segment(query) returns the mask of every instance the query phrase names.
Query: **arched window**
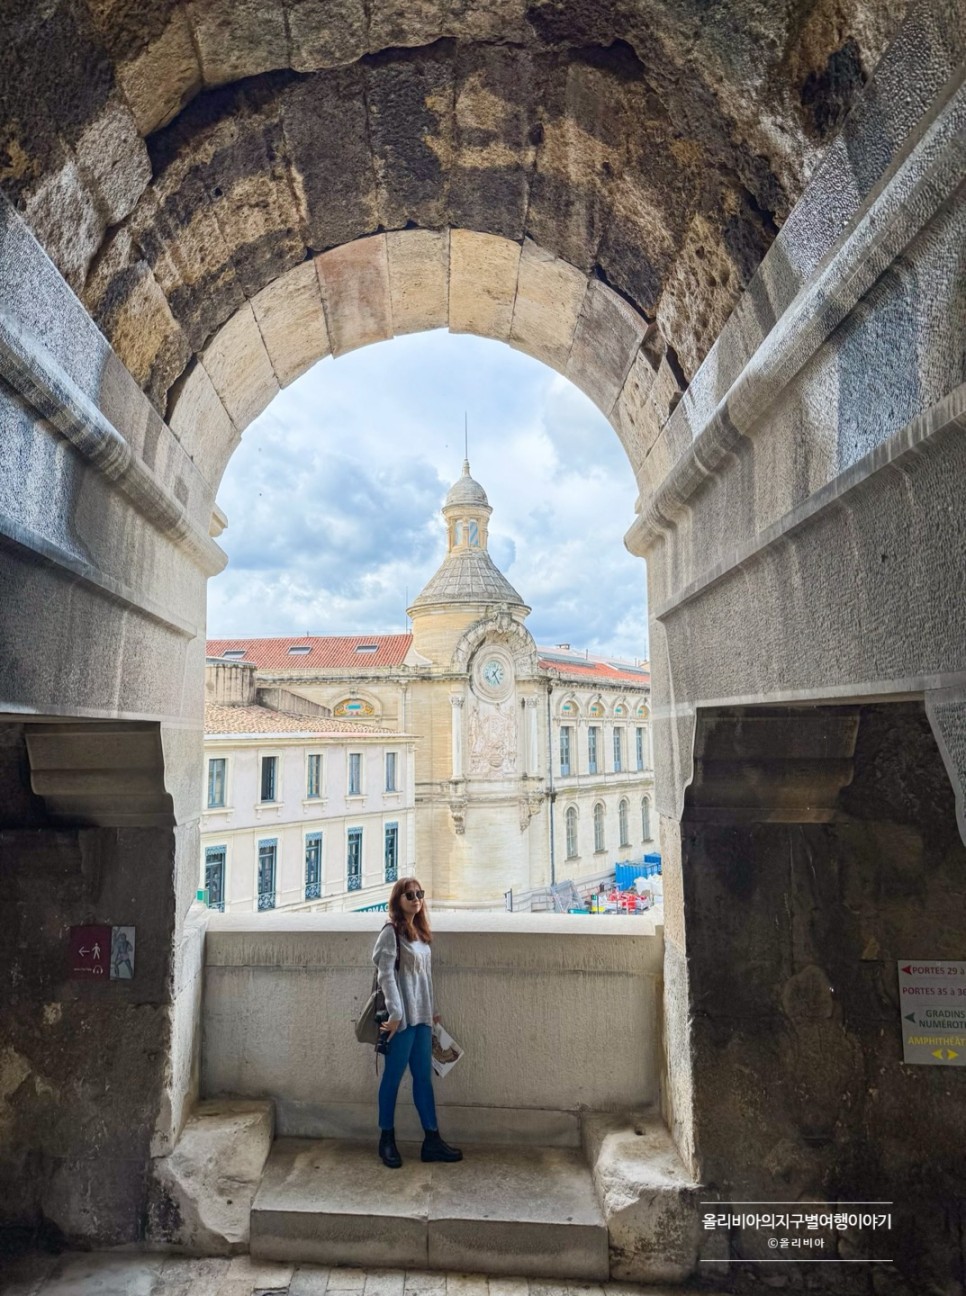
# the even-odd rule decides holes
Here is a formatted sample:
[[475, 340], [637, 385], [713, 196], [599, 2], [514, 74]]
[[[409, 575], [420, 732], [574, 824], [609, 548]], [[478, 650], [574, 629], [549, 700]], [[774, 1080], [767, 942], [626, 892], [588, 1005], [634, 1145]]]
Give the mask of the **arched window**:
[[619, 804], [619, 824], [620, 846], [625, 847], [630, 845], [628, 814], [628, 803], [626, 799], [622, 799]]
[[643, 840], [646, 842], [651, 840], [650, 810], [650, 797], [644, 796], [641, 803], [642, 821], [642, 832]]
[[595, 804], [593, 813], [594, 821], [594, 844], [595, 852], [601, 852], [605, 850], [604, 829], [604, 807], [603, 803], [599, 802]]
[[568, 859], [574, 858], [578, 855], [577, 844], [577, 809], [573, 805], [567, 808], [565, 819], [566, 829], [566, 854]]

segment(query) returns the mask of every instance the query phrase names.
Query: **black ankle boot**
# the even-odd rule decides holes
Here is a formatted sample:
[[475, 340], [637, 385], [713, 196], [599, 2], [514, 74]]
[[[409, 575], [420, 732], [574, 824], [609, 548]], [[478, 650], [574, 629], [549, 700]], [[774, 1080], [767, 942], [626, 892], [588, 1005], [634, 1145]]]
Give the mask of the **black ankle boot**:
[[396, 1146], [394, 1129], [380, 1130], [380, 1137], [378, 1153], [385, 1166], [389, 1168], [398, 1168], [402, 1166], [402, 1159]]
[[462, 1151], [447, 1144], [441, 1137], [438, 1130], [426, 1130], [421, 1152], [421, 1161], [426, 1162], [457, 1162], [463, 1159]]

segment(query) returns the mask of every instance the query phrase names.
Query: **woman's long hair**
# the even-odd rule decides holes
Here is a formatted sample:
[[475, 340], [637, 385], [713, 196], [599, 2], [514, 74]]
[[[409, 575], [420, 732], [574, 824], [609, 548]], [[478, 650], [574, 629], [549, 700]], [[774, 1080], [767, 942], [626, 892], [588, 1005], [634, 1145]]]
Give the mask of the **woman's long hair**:
[[397, 931], [411, 941], [421, 940], [431, 945], [432, 935], [425, 899], [418, 913], [411, 917], [403, 912], [400, 900], [403, 892], [410, 889], [416, 890], [423, 889], [416, 878], [400, 878], [394, 885], [388, 904], [389, 918]]

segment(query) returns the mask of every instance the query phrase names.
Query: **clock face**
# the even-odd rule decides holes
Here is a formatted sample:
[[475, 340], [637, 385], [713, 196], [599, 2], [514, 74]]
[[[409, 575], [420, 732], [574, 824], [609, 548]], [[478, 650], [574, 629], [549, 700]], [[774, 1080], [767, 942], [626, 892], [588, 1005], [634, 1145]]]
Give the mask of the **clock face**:
[[497, 688], [503, 683], [505, 673], [503, 664], [498, 659], [490, 659], [484, 664], [482, 672], [483, 679], [492, 687]]

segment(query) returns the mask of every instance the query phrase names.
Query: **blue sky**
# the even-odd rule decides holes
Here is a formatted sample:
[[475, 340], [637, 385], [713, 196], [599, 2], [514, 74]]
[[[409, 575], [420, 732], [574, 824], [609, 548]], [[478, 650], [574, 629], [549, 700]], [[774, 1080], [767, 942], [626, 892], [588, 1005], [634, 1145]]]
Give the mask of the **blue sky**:
[[612, 428], [582, 393], [554, 371], [502, 343], [440, 331], [402, 337], [319, 363], [279, 395], [246, 432], [224, 476], [218, 499], [230, 522], [220, 541], [229, 556], [229, 567], [209, 585], [209, 636], [216, 637], [397, 632], [407, 629], [406, 606], [436, 570], [446, 550], [440, 505], [463, 463], [463, 411], [468, 411], [470, 467], [490, 498], [490, 555], [533, 610], [527, 624], [539, 644], [566, 642], [596, 652], [640, 659], [647, 653], [645, 567], [623, 547], [623, 535], [633, 519], [636, 488], [628, 461]]

